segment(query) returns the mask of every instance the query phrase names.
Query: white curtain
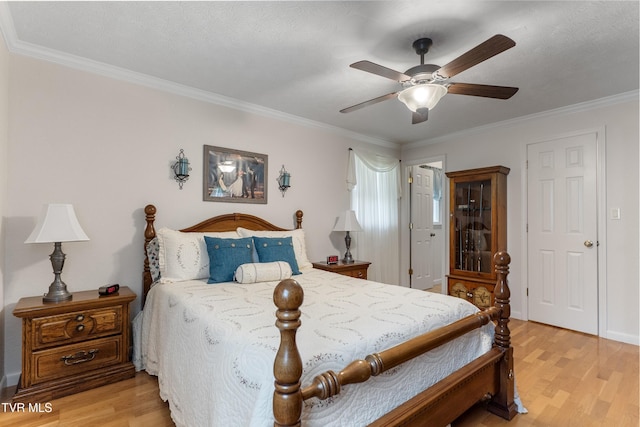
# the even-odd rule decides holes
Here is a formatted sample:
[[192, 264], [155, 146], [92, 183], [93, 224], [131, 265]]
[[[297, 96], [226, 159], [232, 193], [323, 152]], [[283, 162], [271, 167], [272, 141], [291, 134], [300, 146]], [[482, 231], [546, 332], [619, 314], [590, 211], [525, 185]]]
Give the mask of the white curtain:
[[359, 150], [349, 150], [349, 169], [347, 179], [347, 185], [351, 193], [351, 209], [355, 211], [358, 221], [364, 230], [353, 234], [352, 251], [356, 259], [368, 261], [372, 263], [368, 271], [369, 280], [399, 285], [399, 198], [401, 193], [400, 168], [399, 160]]

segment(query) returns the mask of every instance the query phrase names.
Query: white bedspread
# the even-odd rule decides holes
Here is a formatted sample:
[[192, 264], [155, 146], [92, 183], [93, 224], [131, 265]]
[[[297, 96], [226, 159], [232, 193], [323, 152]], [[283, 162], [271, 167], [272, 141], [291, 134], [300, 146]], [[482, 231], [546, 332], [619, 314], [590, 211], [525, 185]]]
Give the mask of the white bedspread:
[[[158, 376], [161, 398], [169, 402], [172, 417], [177, 426], [272, 426], [273, 363], [279, 342], [279, 332], [275, 325], [275, 307], [273, 303], [273, 290], [277, 282], [246, 284], [231, 283], [208, 285], [203, 280], [155, 285], [148, 294], [144, 310], [136, 319], [134, 330], [134, 361], [137, 367]], [[329, 369], [339, 371], [351, 361], [385, 349], [423, 332], [448, 324], [477, 310], [474, 306], [458, 298], [351, 278], [311, 268], [294, 277], [303, 287], [305, 294], [297, 340], [304, 366], [302, 385], [308, 385], [314, 376]], [[429, 386], [490, 349], [494, 330], [491, 324], [362, 384], [345, 386], [340, 395], [322, 402], [314, 398], [306, 402], [303, 411], [303, 426], [364, 426]]]

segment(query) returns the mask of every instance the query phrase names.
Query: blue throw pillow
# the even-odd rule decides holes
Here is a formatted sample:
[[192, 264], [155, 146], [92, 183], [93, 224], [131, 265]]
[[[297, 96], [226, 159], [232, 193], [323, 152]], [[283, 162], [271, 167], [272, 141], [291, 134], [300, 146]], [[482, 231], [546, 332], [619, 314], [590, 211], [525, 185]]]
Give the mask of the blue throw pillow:
[[293, 275], [301, 274], [295, 256], [292, 237], [272, 238], [258, 237], [254, 236], [253, 239], [260, 263], [268, 262], [283, 261], [289, 263]]
[[207, 283], [211, 283], [232, 282], [234, 273], [238, 266], [243, 264], [252, 262], [252, 253], [253, 251], [251, 238], [232, 239], [217, 238], [204, 236], [205, 241], [209, 258], [209, 278]]

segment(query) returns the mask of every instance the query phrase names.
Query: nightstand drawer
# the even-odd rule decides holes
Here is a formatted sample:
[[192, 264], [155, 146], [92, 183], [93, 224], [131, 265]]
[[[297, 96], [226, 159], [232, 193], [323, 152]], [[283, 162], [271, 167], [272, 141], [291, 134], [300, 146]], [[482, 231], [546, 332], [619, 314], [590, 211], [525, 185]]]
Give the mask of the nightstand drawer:
[[341, 274], [352, 277], [357, 278], [363, 279], [367, 279], [367, 270], [366, 268], [364, 269], [357, 269], [345, 271], [344, 270]]
[[346, 264], [341, 261], [336, 264], [328, 264], [325, 262], [314, 262], [312, 267], [318, 269], [340, 274], [344, 276], [354, 277], [357, 279], [367, 279], [367, 271], [372, 263], [365, 261], [356, 261]]
[[368, 269], [371, 263], [369, 262], [357, 260], [351, 263], [344, 263], [341, 261], [336, 264], [328, 264], [324, 262], [318, 262], [312, 263], [314, 268], [332, 272], [351, 277], [363, 279], [367, 280], [367, 275]]
[[66, 313], [61, 315], [36, 318], [32, 319], [32, 334], [33, 350], [82, 341], [89, 339], [122, 333], [122, 306], [111, 307]]
[[31, 384], [37, 384], [42, 382], [65, 377], [123, 362], [122, 336], [114, 336], [56, 348], [32, 353], [33, 376]]

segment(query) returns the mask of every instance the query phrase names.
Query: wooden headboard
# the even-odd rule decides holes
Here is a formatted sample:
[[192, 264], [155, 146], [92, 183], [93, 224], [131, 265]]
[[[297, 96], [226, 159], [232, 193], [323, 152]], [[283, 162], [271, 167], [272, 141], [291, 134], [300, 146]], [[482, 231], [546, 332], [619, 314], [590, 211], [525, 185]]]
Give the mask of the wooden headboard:
[[[239, 213], [232, 213], [209, 218], [195, 225], [179, 230], [183, 232], [213, 232], [234, 231], [239, 227], [257, 231], [263, 230], [268, 231], [285, 231], [289, 229], [276, 226], [265, 220], [252, 215]], [[147, 253], [147, 245], [156, 235], [154, 224], [157, 210], [155, 206], [150, 204], [144, 208], [146, 220], [146, 227], [144, 233], [144, 251], [143, 288], [143, 304], [150, 289], [153, 281], [152, 278]], [[300, 210], [295, 211], [295, 229], [302, 229], [302, 224], [303, 212]]]

